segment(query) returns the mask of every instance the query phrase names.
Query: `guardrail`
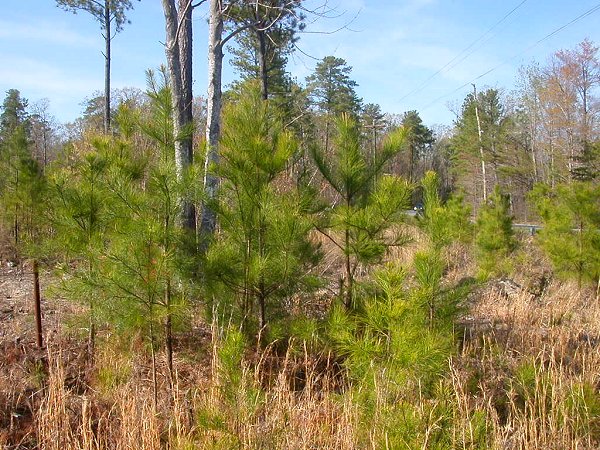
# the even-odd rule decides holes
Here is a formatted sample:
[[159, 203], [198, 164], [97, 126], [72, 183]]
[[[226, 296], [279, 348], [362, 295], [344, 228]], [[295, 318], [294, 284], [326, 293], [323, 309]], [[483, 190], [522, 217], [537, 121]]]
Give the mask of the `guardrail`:
[[535, 235], [537, 231], [542, 229], [543, 227], [539, 225], [531, 224], [518, 224], [518, 223], [512, 225], [514, 229], [524, 229], [529, 231], [530, 235]]

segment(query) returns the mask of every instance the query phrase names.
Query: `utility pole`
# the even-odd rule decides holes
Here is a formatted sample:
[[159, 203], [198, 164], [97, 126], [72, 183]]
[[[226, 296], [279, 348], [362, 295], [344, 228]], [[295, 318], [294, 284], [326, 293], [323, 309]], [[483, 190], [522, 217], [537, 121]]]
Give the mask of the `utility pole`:
[[484, 204], [487, 203], [487, 190], [486, 169], [483, 146], [482, 141], [482, 132], [479, 113], [477, 92], [475, 84], [472, 84], [473, 87], [476, 117], [478, 132], [479, 149], [481, 164], [481, 168], [483, 187], [483, 198]]
[[[372, 140], [371, 144], [370, 159], [370, 164], [374, 165], [376, 160], [377, 154], [377, 146], [378, 130], [384, 128], [383, 124], [377, 122], [374, 117], [370, 125], [364, 124], [363, 127], [367, 129], [370, 129], [372, 134], [371, 138]], [[377, 182], [377, 178], [376, 175], [373, 179], [373, 185], [375, 186]]]

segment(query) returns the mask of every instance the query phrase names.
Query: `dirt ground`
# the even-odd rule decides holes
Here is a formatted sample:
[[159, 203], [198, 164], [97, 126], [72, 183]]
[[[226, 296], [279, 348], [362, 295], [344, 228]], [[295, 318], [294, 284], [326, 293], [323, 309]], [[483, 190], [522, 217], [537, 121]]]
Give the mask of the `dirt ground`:
[[0, 260], [0, 450], [12, 450], [33, 448], [35, 430], [34, 411], [41, 398], [42, 382], [44, 376], [48, 344], [52, 347], [55, 338], [59, 335], [60, 319], [70, 312], [72, 307], [69, 303], [59, 300], [49, 300], [44, 294], [45, 282], [50, 278], [43, 271], [40, 275], [40, 283], [42, 287], [42, 316], [44, 348], [39, 350], [36, 345], [35, 322], [33, 312], [33, 277], [31, 263], [18, 263], [15, 258], [7, 257], [4, 251]]

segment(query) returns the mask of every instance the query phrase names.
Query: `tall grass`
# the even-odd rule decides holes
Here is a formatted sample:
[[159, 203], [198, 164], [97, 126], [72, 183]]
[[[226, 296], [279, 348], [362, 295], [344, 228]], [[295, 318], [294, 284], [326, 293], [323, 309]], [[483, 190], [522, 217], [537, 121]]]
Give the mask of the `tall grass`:
[[544, 296], [537, 298], [525, 291], [508, 297], [492, 290], [483, 295], [472, 309], [474, 323], [480, 326], [464, 346], [461, 356], [453, 360], [452, 375], [454, 390], [466, 417], [469, 410], [477, 409], [484, 411], [491, 425], [491, 440], [496, 448], [545, 448], [554, 449], [577, 448], [597, 448], [600, 443], [600, 396], [597, 390], [600, 377], [600, 306], [592, 300], [594, 294], [581, 295], [576, 285], [568, 284], [552, 284]]
[[[381, 371], [374, 380], [373, 415], [365, 416], [364, 390], [358, 385], [352, 386], [347, 376], [326, 357], [306, 352], [301, 342], [292, 346], [285, 355], [277, 355], [274, 347], [254, 353], [246, 349], [238, 332], [212, 329], [212, 352], [202, 361], [175, 360], [178, 371], [172, 392], [168, 387], [165, 362], [158, 363], [164, 379], [158, 404], [154, 407], [149, 365], [143, 358], [137, 358], [127, 370], [121, 370], [115, 378], [106, 373], [123, 367], [123, 363], [107, 364], [117, 355], [99, 356], [96, 364], [104, 366], [104, 376], [98, 366], [94, 376], [86, 375], [86, 385], [72, 383], [75, 361], [55, 346], [50, 349], [41, 389], [34, 394], [39, 401], [32, 401], [35, 425], [31, 443], [42, 449], [317, 449], [395, 448], [520, 449], [592, 449], [600, 446], [600, 306], [592, 301], [593, 292], [581, 294], [576, 285], [552, 283], [540, 298], [523, 291], [508, 296], [491, 287], [480, 292], [466, 317], [460, 352], [448, 360], [448, 373], [426, 391], [417, 383], [399, 391]], [[203, 376], [198, 376], [198, 363], [207, 366]], [[5, 438], [4, 446], [16, 445]]]

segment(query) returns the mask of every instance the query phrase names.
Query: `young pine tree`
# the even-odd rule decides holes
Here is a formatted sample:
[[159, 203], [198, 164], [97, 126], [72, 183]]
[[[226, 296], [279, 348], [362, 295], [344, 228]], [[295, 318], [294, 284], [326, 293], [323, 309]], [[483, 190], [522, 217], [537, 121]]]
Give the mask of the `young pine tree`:
[[515, 249], [517, 244], [512, 226], [512, 218], [509, 212], [510, 208], [509, 199], [508, 195], [502, 193], [497, 186], [488, 200], [488, 203], [481, 208], [478, 215], [476, 225], [476, 235], [475, 240], [480, 268], [485, 276], [491, 274], [503, 274], [509, 271], [510, 265], [509, 257]]
[[10, 90], [2, 106], [3, 111], [0, 118], [0, 220], [5, 227], [12, 230], [15, 247], [21, 256], [31, 258], [33, 274], [34, 310], [36, 324], [37, 346], [42, 348], [42, 324], [38, 258], [40, 254], [40, 247], [42, 236], [47, 230], [43, 219], [44, 211], [47, 206], [46, 195], [46, 180], [40, 168], [31, 153], [29, 125], [29, 120], [25, 109], [27, 101], [21, 99], [17, 90]]
[[[151, 83], [150, 100], [143, 113], [122, 109], [115, 118], [120, 130], [120, 137], [100, 136], [92, 139], [88, 154], [76, 156], [71, 164], [54, 174], [55, 204], [53, 222], [67, 263], [65, 267], [70, 276], [64, 281], [64, 289], [72, 298], [82, 298], [88, 301], [90, 320], [90, 349], [93, 350], [94, 330], [100, 320], [124, 333], [137, 333], [148, 341], [152, 359], [155, 399], [157, 392], [156, 352], [163, 338], [169, 379], [173, 379], [173, 350], [172, 346], [173, 324], [185, 309], [187, 269], [191, 267], [183, 231], [177, 219], [184, 199], [190, 188], [191, 179], [179, 180], [176, 174], [172, 133], [170, 92], [165, 86]], [[147, 154], [138, 151], [131, 142], [145, 140], [153, 151]]]
[[[156, 394], [156, 351], [160, 346], [161, 337], [165, 353], [169, 380], [173, 382], [173, 328], [184, 317], [189, 294], [188, 283], [193, 264], [187, 241], [189, 237], [178, 219], [192, 189], [193, 173], [180, 179], [177, 175], [171, 117], [171, 94], [165, 83], [156, 83], [153, 74], [149, 74], [148, 104], [142, 114], [122, 107], [115, 119], [124, 138], [112, 146], [111, 169], [108, 175], [108, 191], [115, 216], [115, 227], [106, 249], [106, 257], [103, 272], [106, 288], [110, 292], [108, 304], [112, 313], [112, 322], [141, 333], [148, 340], [153, 364], [154, 385]], [[140, 155], [131, 144], [136, 135], [146, 139], [153, 151], [148, 156]]]
[[[430, 448], [426, 443], [447, 439], [448, 435], [444, 425], [439, 426], [428, 439], [423, 437], [429, 425], [417, 413], [415, 404], [424, 399], [433, 399], [437, 383], [447, 370], [448, 360], [455, 348], [455, 338], [453, 332], [453, 313], [438, 317], [435, 322], [431, 322], [428, 309], [419, 299], [420, 289], [409, 290], [408, 271], [398, 266], [390, 265], [373, 273], [371, 290], [372, 295], [365, 299], [361, 311], [349, 311], [336, 304], [327, 321], [327, 335], [336, 354], [342, 357], [349, 377], [351, 396], [359, 411], [363, 440], [368, 436], [368, 442], [361, 442], [360, 447], [393, 448]], [[434, 408], [427, 415], [428, 419], [447, 425], [447, 419]], [[450, 448], [440, 444], [439, 448]]]
[[447, 246], [454, 241], [459, 240], [463, 241], [469, 239], [472, 233], [472, 226], [469, 220], [470, 214], [470, 209], [463, 201], [462, 196], [453, 196], [444, 203], [439, 195], [440, 187], [440, 183], [438, 175], [432, 171], [428, 171], [420, 182], [423, 189], [423, 214], [417, 218], [419, 226], [429, 239], [430, 245], [433, 249], [439, 250]]
[[464, 283], [460, 286], [446, 286], [443, 279], [447, 266], [447, 258], [444, 252], [451, 243], [458, 240], [465, 240], [470, 237], [472, 226], [469, 221], [470, 210], [462, 201], [462, 197], [455, 197], [444, 203], [439, 194], [439, 179], [436, 173], [431, 171], [426, 173], [421, 182], [423, 190], [424, 209], [422, 215], [417, 218], [419, 226], [428, 238], [429, 244], [427, 249], [416, 253], [413, 262], [416, 285], [413, 294], [415, 301], [428, 311], [428, 321], [430, 327], [434, 327], [437, 322], [442, 322], [456, 314], [457, 301], [465, 295], [469, 288], [468, 283]]
[[403, 179], [389, 175], [381, 176], [385, 163], [401, 150], [406, 132], [401, 128], [386, 137], [381, 148], [371, 163], [361, 147], [360, 132], [356, 122], [348, 115], [342, 115], [337, 121], [337, 134], [334, 140], [335, 147], [330, 159], [324, 153], [315, 148], [314, 155], [316, 164], [321, 174], [337, 196], [335, 204], [323, 218], [318, 230], [333, 242], [343, 255], [344, 261], [344, 275], [340, 295], [348, 309], [355, 308], [354, 293], [354, 285], [355, 271], [360, 264], [370, 265], [380, 262], [389, 247], [404, 244], [407, 238], [394, 226], [403, 221], [410, 201], [410, 184]]
[[310, 269], [316, 264], [319, 254], [308, 235], [312, 228], [310, 196], [285, 180], [285, 169], [297, 149], [297, 142], [283, 126], [277, 112], [269, 102], [261, 99], [258, 90], [253, 87], [227, 108], [224, 115], [224, 132], [221, 144], [221, 162], [216, 172], [222, 182], [217, 207], [220, 223], [220, 231], [208, 253], [206, 263], [208, 276], [215, 282], [212, 296], [220, 314], [233, 315], [243, 326], [244, 330], [262, 332], [270, 321], [285, 314], [284, 302], [299, 291], [310, 288], [315, 282]]
[[101, 138], [92, 139], [91, 149], [84, 154], [67, 155], [61, 168], [52, 172], [49, 177], [49, 187], [52, 207], [48, 209], [48, 219], [55, 233], [53, 239], [47, 243], [50, 251], [62, 259], [63, 263], [60, 268], [63, 273], [61, 288], [67, 297], [81, 302], [87, 307], [88, 337], [88, 356], [93, 359], [99, 302], [102, 295], [102, 285], [99, 266], [104, 253], [108, 236], [114, 224], [114, 220], [107, 192], [106, 178], [109, 162], [106, 156], [99, 151], [103, 146]]
[[551, 260], [557, 273], [565, 277], [575, 277], [580, 287], [587, 282], [597, 283], [600, 288], [600, 211], [598, 201], [598, 185], [592, 182], [580, 182], [558, 185], [553, 189], [546, 185], [538, 184], [531, 193], [531, 197], [542, 220], [543, 227], [538, 234], [538, 241]]

